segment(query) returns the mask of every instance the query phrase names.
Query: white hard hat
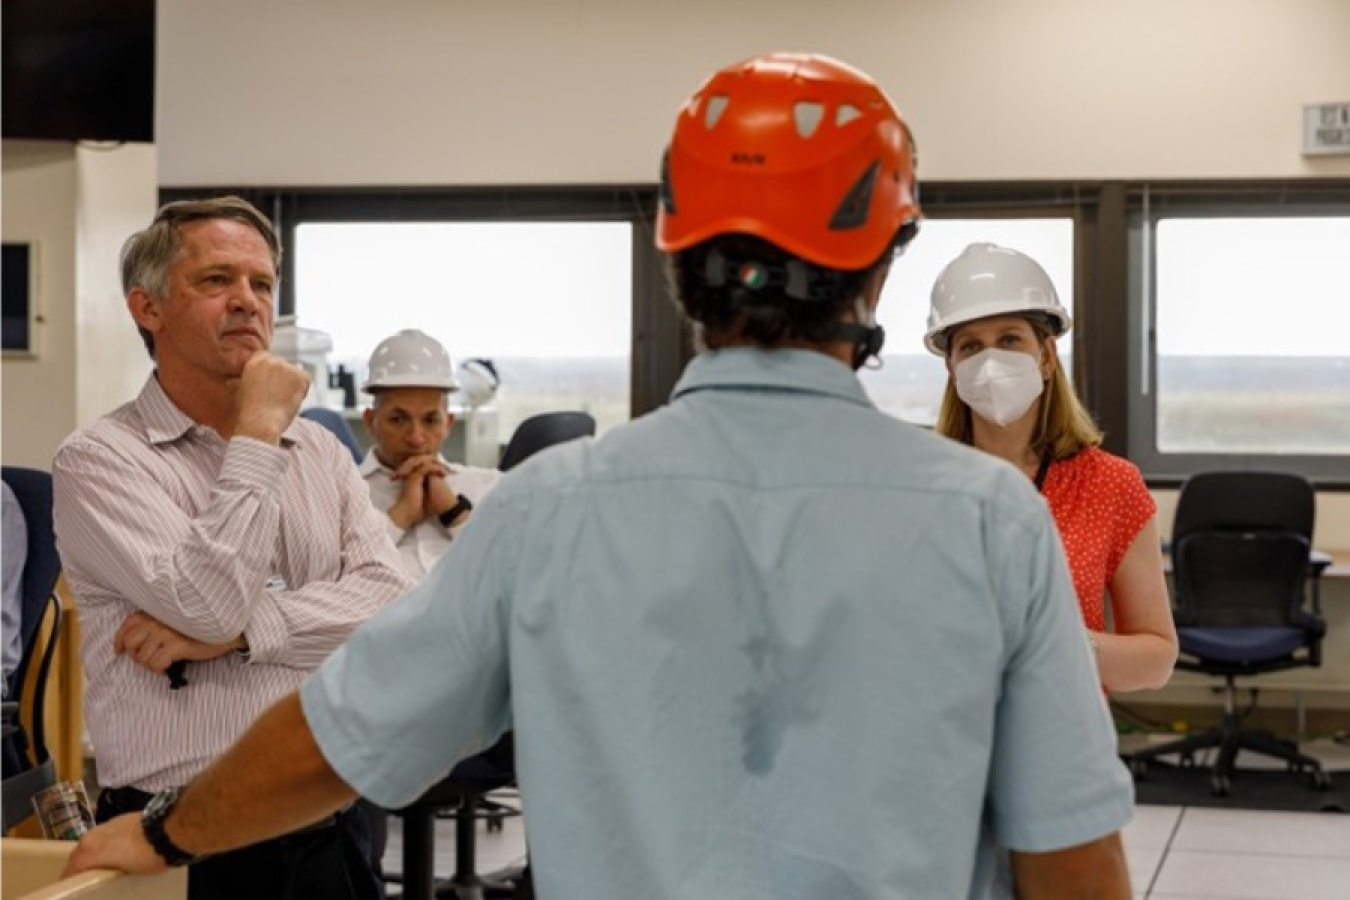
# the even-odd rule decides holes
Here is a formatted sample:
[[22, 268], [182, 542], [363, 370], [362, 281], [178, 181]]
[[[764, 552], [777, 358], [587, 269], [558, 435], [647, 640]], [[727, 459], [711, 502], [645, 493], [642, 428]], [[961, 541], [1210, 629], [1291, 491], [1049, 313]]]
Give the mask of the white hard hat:
[[425, 333], [415, 329], [401, 331], [378, 344], [370, 357], [367, 380], [363, 389], [367, 392], [374, 393], [382, 390], [407, 387], [437, 388], [446, 391], [458, 391], [458, 385], [455, 380], [451, 358], [443, 346]]
[[500, 385], [500, 377], [494, 364], [490, 359], [474, 358], [463, 361], [459, 366], [458, 377], [463, 389], [462, 402], [475, 409], [488, 404], [494, 399]]
[[1042, 313], [1048, 320], [1053, 334], [1058, 338], [1071, 328], [1072, 321], [1045, 270], [1035, 261], [1021, 252], [989, 243], [972, 243], [942, 270], [932, 288], [928, 328], [923, 342], [930, 352], [943, 357], [947, 349], [946, 335], [952, 327], [986, 317], [1033, 312]]

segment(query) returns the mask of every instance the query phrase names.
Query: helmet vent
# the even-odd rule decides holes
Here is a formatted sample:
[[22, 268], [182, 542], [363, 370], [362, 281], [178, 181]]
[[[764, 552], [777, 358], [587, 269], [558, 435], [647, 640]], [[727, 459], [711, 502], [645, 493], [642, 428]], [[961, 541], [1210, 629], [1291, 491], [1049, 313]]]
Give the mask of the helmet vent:
[[836, 109], [835, 118], [835, 123], [836, 127], [841, 127], [860, 117], [862, 113], [857, 107], [850, 104], [842, 104]]
[[849, 230], [861, 227], [866, 223], [869, 208], [880, 166], [880, 161], [874, 161], [849, 190], [837, 208], [829, 224], [831, 230]]
[[705, 128], [712, 129], [716, 124], [729, 104], [729, 98], [725, 95], [715, 95], [707, 100], [704, 106], [704, 120]]
[[823, 105], [817, 102], [803, 101], [794, 104], [793, 109], [794, 122], [799, 136], [803, 138], [808, 138], [812, 136], [818, 127], [823, 117], [824, 111]]

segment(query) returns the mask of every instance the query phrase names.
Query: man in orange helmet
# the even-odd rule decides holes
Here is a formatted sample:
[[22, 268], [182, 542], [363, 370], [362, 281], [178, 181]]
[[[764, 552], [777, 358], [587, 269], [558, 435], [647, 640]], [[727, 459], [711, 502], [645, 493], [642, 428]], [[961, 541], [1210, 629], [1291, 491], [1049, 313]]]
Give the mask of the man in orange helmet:
[[[853, 370], [881, 349], [874, 311], [892, 258], [916, 233], [919, 219], [911, 135], [889, 100], [867, 76], [828, 58], [772, 53], [717, 72], [682, 109], [664, 164], [656, 244], [667, 253], [679, 302], [702, 342], [666, 407], [603, 438], [556, 448], [501, 481], [437, 569], [393, 607], [362, 628], [298, 694], [277, 705], [216, 768], [188, 787], [161, 820], [161, 831], [188, 855], [215, 852], [320, 817], [358, 791], [392, 808], [409, 802], [459, 760], [513, 726], [538, 894], [566, 898], [705, 897], [729, 898], [978, 897], [1017, 896], [1130, 896], [1118, 830], [1132, 815], [1132, 786], [1119, 762], [1054, 525], [1024, 477], [986, 456], [885, 417], [868, 400]], [[92, 831], [73, 856], [72, 870], [103, 864], [140, 872], [163, 866], [132, 820]]]

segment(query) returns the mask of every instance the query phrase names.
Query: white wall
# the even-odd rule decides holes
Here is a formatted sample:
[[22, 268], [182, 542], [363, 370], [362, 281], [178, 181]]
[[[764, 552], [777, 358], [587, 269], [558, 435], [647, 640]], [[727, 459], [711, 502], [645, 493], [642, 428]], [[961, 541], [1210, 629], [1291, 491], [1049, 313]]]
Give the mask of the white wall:
[[37, 301], [41, 319], [35, 330], [37, 357], [30, 359], [5, 358], [0, 365], [0, 391], [3, 401], [3, 432], [0, 436], [0, 456], [6, 464], [48, 469], [54, 448], [76, 423], [75, 307], [77, 163], [72, 145], [41, 142], [4, 141], [3, 145], [2, 231], [4, 241], [35, 241], [37, 257]]
[[917, 131], [923, 177], [934, 179], [1194, 178], [1350, 175], [1350, 157], [1301, 157], [1301, 105], [1350, 99], [1350, 4], [1342, 0], [778, 0], [384, 0], [160, 0], [159, 9], [157, 132], [163, 185], [398, 185], [652, 182], [677, 107], [712, 68], [770, 49], [810, 50], [836, 55], [870, 72], [885, 86]]
[[78, 153], [79, 187], [77, 201], [78, 241], [77, 315], [78, 373], [75, 420], [82, 425], [134, 397], [153, 367], [126, 309], [120, 283], [119, 253], [126, 238], [149, 223], [157, 207], [157, 154], [151, 145], [126, 144], [112, 152], [81, 148]]
[[34, 359], [4, 358], [0, 375], [3, 394], [3, 431], [0, 437], [0, 457], [7, 464], [49, 469], [53, 453], [65, 435], [134, 395], [151, 367], [125, 311], [118, 282], [117, 259], [122, 240], [133, 230], [145, 225], [153, 214], [157, 198], [155, 149], [145, 144], [95, 149], [64, 142], [7, 141], [3, 142], [3, 240], [36, 240], [38, 257], [38, 297], [43, 321], [36, 327], [38, 354]]

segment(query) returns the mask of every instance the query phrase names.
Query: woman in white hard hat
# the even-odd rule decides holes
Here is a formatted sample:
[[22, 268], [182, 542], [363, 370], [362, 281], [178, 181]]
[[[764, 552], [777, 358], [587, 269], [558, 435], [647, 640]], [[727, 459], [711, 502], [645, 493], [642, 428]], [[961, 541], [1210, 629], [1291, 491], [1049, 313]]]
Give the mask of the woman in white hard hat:
[[[1171, 677], [1177, 653], [1177, 642], [1163, 572], [1160, 543], [1155, 522], [1156, 506], [1135, 465], [1100, 449], [1101, 433], [1076, 395], [1059, 358], [1055, 340], [1073, 324], [1044, 269], [1025, 254], [992, 244], [971, 244], [941, 272], [934, 286], [925, 346], [946, 361], [949, 376], [937, 423], [939, 433], [1010, 461], [1032, 479], [1048, 503], [1059, 530], [1104, 688], [1110, 692], [1160, 688]], [[1108, 596], [1113, 630], [1106, 630]]]

